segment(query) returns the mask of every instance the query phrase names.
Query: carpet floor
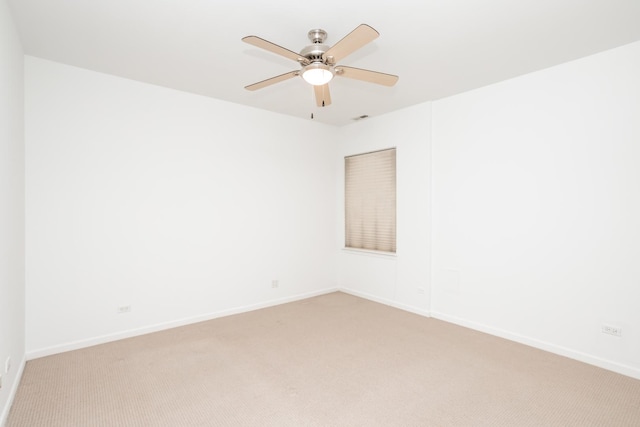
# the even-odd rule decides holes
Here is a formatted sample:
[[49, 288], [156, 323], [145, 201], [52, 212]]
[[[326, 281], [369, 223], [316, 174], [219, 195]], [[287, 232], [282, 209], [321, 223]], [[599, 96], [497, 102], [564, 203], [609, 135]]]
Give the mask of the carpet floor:
[[6, 427], [71, 426], [490, 426], [640, 426], [640, 381], [625, 376], [513, 342], [338, 292], [313, 298], [28, 361]]

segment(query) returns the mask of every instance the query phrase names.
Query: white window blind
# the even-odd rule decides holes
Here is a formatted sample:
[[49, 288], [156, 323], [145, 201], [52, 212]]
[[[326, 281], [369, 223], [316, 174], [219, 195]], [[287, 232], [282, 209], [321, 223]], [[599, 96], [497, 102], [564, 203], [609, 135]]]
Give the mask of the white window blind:
[[396, 253], [396, 148], [345, 157], [345, 244], [346, 248], [352, 248], [391, 252]]

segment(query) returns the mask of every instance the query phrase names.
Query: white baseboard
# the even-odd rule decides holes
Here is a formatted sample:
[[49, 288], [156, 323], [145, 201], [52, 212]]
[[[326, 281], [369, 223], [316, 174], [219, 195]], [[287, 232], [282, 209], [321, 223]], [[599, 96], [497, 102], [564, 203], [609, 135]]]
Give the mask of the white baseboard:
[[338, 288], [329, 288], [321, 290], [266, 301], [248, 305], [195, 316], [129, 330], [87, 339], [76, 341], [35, 350], [27, 352], [26, 359], [30, 360], [51, 355], [79, 349], [137, 336], [160, 331], [227, 316], [247, 312], [322, 295], [338, 291]]
[[13, 383], [7, 400], [4, 408], [2, 408], [2, 412], [0, 415], [0, 426], [4, 427], [8, 419], [9, 413], [11, 408], [19, 386], [24, 370], [26, 363], [26, 357], [23, 357], [19, 364], [15, 379]]
[[444, 321], [506, 339], [566, 357], [595, 366], [637, 379], [640, 379], [640, 369], [630, 366], [597, 357], [581, 352], [540, 340], [517, 334], [504, 330], [495, 328], [465, 319], [452, 316], [437, 312], [433, 312], [410, 306], [362, 292], [347, 288], [340, 288], [339, 291], [349, 294], [427, 317], [432, 317]]
[[3, 409], [0, 426], [3, 426], [23, 372], [26, 360], [29, 360], [128, 338], [177, 327], [278, 305], [339, 291], [416, 314], [426, 317], [431, 317], [471, 329], [486, 333], [573, 359], [634, 378], [640, 379], [640, 369], [597, 357], [550, 343], [464, 319], [403, 304], [384, 298], [347, 288], [330, 288], [322, 290], [310, 292], [263, 302], [177, 320], [88, 339], [76, 341], [28, 352], [20, 365], [16, 380], [13, 385], [7, 407]]
[[426, 317], [431, 317], [430, 311], [426, 310], [397, 302], [383, 298], [377, 297], [373, 295], [366, 293], [347, 288], [340, 288], [339, 291], [362, 298], [376, 302], [416, 314]]
[[624, 375], [640, 380], [640, 369], [604, 359], [599, 358], [591, 355], [543, 341], [517, 334], [504, 330], [495, 328], [465, 319], [452, 316], [437, 312], [431, 312], [431, 317], [444, 321], [506, 339], [546, 351], [615, 372]]

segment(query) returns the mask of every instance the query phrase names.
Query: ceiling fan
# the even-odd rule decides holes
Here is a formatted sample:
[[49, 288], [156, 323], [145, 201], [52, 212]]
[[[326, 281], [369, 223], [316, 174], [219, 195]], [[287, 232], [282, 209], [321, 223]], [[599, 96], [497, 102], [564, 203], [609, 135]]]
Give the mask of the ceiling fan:
[[321, 29], [314, 29], [308, 32], [308, 36], [312, 44], [306, 47], [297, 53], [256, 36], [249, 36], [242, 38], [242, 41], [295, 61], [301, 65], [301, 70], [293, 71], [246, 86], [245, 89], [253, 91], [299, 76], [313, 86], [317, 105], [323, 107], [331, 104], [330, 92], [328, 83], [335, 75], [387, 86], [393, 86], [398, 80], [399, 76], [374, 71], [340, 65], [336, 65], [336, 63], [378, 37], [379, 33], [369, 25], [361, 24], [350, 33], [331, 47], [323, 44], [327, 37], [327, 32]]

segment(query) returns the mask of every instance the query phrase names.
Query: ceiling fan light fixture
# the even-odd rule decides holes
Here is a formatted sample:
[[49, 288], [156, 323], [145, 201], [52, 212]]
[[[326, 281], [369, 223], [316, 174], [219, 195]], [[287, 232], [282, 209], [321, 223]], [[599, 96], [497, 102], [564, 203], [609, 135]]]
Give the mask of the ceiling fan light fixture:
[[308, 65], [303, 69], [302, 74], [303, 79], [310, 84], [316, 86], [320, 86], [325, 84], [329, 82], [334, 77], [334, 72], [331, 67], [327, 65], [322, 63], [316, 62]]

